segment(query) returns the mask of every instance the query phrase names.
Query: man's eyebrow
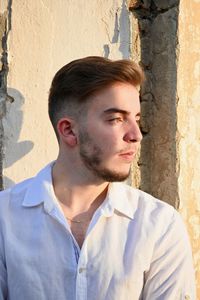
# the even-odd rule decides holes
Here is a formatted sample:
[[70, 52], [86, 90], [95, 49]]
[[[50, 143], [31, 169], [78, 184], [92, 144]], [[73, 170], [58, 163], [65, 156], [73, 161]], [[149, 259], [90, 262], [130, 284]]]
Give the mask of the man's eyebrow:
[[106, 110], [105, 109], [103, 113], [105, 114], [118, 113], [125, 115], [127, 115], [131, 113], [129, 112], [128, 111], [117, 108], [110, 108]]
[[[104, 114], [119, 113], [123, 115], [128, 115], [131, 113], [129, 112], [128, 111], [117, 108], [110, 108], [108, 109], [103, 112]], [[142, 116], [141, 115], [141, 113], [139, 112], [135, 115], [138, 117]]]

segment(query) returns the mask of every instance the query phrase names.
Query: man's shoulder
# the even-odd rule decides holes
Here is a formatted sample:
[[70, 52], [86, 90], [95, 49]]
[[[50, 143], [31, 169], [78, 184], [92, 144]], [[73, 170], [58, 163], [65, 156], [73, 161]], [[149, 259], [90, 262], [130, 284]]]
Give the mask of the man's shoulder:
[[126, 184], [122, 183], [123, 184], [119, 184], [117, 188], [121, 196], [121, 200], [122, 202], [124, 197], [129, 206], [133, 213], [133, 217], [137, 219], [137, 218], [141, 218], [144, 224], [146, 221], [148, 225], [149, 222], [160, 224], [158, 223], [168, 222], [168, 224], [172, 222], [175, 217], [179, 214], [172, 205], [169, 204], [145, 192], [130, 186]]
[[44, 198], [48, 195], [48, 187], [52, 184], [51, 177], [51, 169], [53, 162], [52, 162], [39, 171], [35, 177], [29, 178], [17, 184], [10, 188], [0, 192], [0, 219], [5, 219], [9, 216], [11, 217], [15, 215], [20, 213], [26, 206], [36, 206], [43, 202]]
[[[0, 192], [0, 207], [2, 208], [3, 206], [5, 207], [9, 205], [11, 201], [16, 201], [20, 202], [20, 200], [23, 201], [25, 195], [27, 190], [32, 182], [34, 178], [29, 178], [25, 180], [12, 186], [12, 187], [6, 189]], [[1, 208], [0, 210], [1, 211], [2, 209]]]
[[148, 193], [124, 183], [122, 183], [120, 188], [123, 189], [125, 194], [127, 198], [130, 202], [135, 204], [135, 202], [137, 203], [138, 207], [150, 209], [150, 210], [153, 209], [158, 208], [166, 210], [172, 212], [170, 211], [174, 211], [174, 210], [173, 206], [164, 201], [159, 199]]
[[43, 185], [44, 181], [49, 180], [49, 177], [51, 177], [51, 167], [52, 163], [50, 163], [38, 172], [38, 174], [34, 177], [29, 178], [19, 183], [18, 183], [11, 187], [5, 190], [0, 192], [0, 207], [1, 209], [3, 205], [4, 206], [16, 203], [21, 204], [23, 201], [28, 191], [31, 193], [37, 193], [37, 191], [40, 185]]
[[145, 192], [127, 185], [123, 184], [122, 189], [124, 191], [124, 195], [129, 206], [132, 210], [133, 214], [132, 215], [133, 226], [137, 226], [143, 228], [144, 231], [149, 233], [152, 238], [155, 237], [155, 240], [161, 236], [164, 236], [166, 232], [170, 232], [171, 230], [180, 231], [180, 232], [185, 230], [184, 228], [183, 221], [179, 212], [171, 205]]

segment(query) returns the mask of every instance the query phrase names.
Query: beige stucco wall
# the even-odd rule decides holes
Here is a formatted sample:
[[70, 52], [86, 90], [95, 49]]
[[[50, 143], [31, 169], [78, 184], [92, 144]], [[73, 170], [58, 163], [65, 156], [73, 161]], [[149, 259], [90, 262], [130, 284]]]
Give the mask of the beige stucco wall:
[[178, 36], [179, 42], [179, 58], [177, 78], [177, 92], [178, 96], [177, 111], [177, 134], [179, 166], [179, 174], [178, 181], [180, 204], [180, 211], [187, 223], [193, 248], [193, 252], [196, 272], [198, 289], [198, 295], [200, 300], [200, 179], [200, 106], [200, 26], [199, 20], [200, 12], [200, 1], [192, 1], [182, 0], [180, 3], [179, 26], [179, 32]]
[[130, 40], [129, 27], [129, 13], [124, 0], [89, 1], [37, 0], [31, 1], [21, 0], [13, 1], [11, 9], [11, 29], [8, 42], [8, 53], [9, 69], [8, 80], [9, 94], [13, 96], [15, 101], [7, 106], [7, 113], [4, 119], [4, 142], [5, 146], [4, 169], [4, 186], [6, 187], [33, 175], [45, 164], [57, 156], [57, 143], [47, 117], [47, 100], [49, 87], [52, 77], [58, 68], [75, 58], [91, 55], [101, 55], [116, 58], [129, 57]]

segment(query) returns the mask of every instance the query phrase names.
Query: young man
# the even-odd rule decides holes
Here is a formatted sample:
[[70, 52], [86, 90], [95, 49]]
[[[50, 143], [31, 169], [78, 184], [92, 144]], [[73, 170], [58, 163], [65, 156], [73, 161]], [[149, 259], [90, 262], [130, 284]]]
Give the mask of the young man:
[[71, 62], [62, 68], [54, 77], [49, 96], [49, 115], [59, 142], [59, 154], [57, 160], [46, 167], [34, 178], [25, 181], [1, 193], [0, 200], [0, 299], [19, 300], [126, 300], [130, 299], [165, 300], [195, 299], [194, 277], [191, 252], [185, 228], [178, 213], [171, 206], [154, 198], [147, 194], [122, 183], [129, 175], [131, 164], [142, 138], [139, 126], [140, 106], [138, 88], [143, 79], [142, 71], [135, 63], [125, 60], [113, 61], [99, 57], [88, 57]]

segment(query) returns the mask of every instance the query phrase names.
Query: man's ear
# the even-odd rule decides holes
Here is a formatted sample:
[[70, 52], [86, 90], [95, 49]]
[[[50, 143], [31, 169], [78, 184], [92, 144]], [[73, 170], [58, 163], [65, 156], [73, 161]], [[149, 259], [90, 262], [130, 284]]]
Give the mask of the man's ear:
[[76, 145], [77, 143], [77, 139], [75, 130], [74, 125], [75, 125], [75, 121], [69, 118], [63, 118], [59, 120], [57, 124], [57, 131], [61, 140], [62, 140], [67, 144], [72, 147]]

